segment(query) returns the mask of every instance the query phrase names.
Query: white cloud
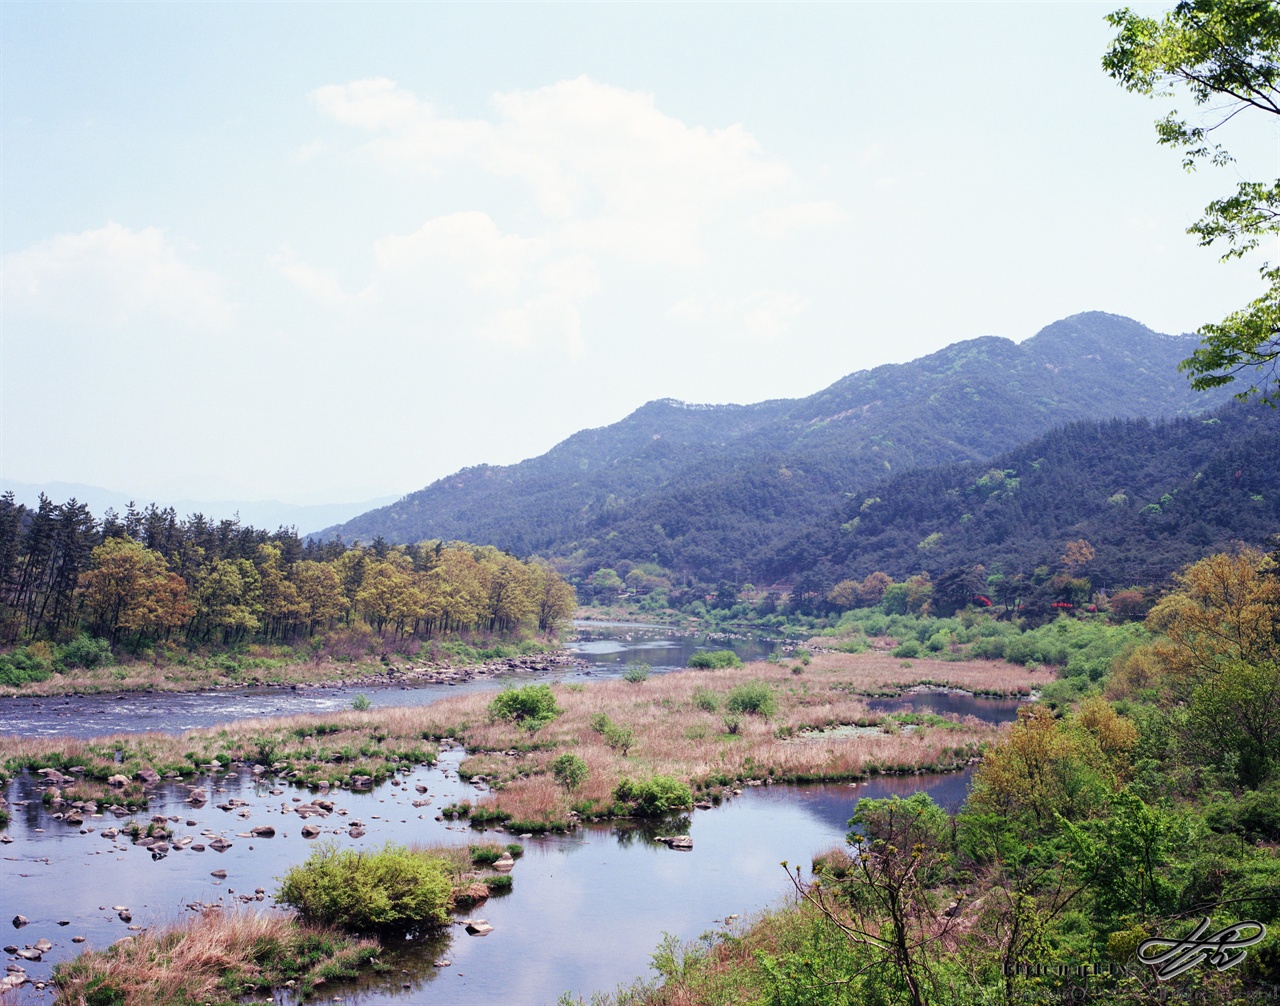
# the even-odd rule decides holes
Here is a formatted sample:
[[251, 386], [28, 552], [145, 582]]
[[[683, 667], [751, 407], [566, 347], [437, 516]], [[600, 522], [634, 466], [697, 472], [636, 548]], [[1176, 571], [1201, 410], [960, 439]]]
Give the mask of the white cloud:
[[378, 134], [368, 148], [391, 167], [440, 173], [452, 162], [525, 183], [548, 227], [562, 227], [559, 239], [580, 249], [607, 251], [628, 260], [695, 266], [702, 261], [701, 230], [714, 217], [734, 201], [754, 199], [784, 190], [792, 177], [785, 164], [765, 154], [756, 140], [738, 124], [716, 130], [688, 125], [657, 110], [652, 94], [623, 90], [581, 77], [534, 90], [494, 95], [496, 121], [443, 118], [431, 105], [384, 78], [324, 87], [313, 94], [319, 110], [336, 121]]
[[347, 294], [334, 272], [297, 261], [292, 252], [287, 249], [268, 262], [298, 290], [323, 304], [337, 306], [352, 304], [368, 297]]
[[312, 97], [321, 112], [339, 122], [371, 132], [386, 133], [369, 145], [375, 154], [395, 166], [438, 173], [450, 160], [464, 156], [492, 134], [492, 127], [486, 122], [444, 119], [437, 116], [432, 106], [384, 77], [340, 85], [328, 85], [315, 91]]
[[[740, 124], [715, 130], [687, 124], [657, 109], [654, 95], [605, 85], [584, 76], [536, 89], [494, 95], [489, 118], [452, 118], [385, 77], [323, 87], [312, 94], [318, 111], [331, 120], [371, 134], [363, 148], [391, 170], [425, 174], [465, 173], [469, 181], [515, 182], [524, 195], [514, 206], [520, 233], [506, 229], [479, 208], [432, 217], [411, 233], [387, 235], [373, 242], [374, 269], [360, 298], [385, 304], [415, 304], [437, 332], [451, 326], [482, 338], [525, 349], [551, 345], [574, 353], [583, 347], [582, 308], [608, 275], [614, 282], [637, 283], [661, 276], [638, 268], [697, 270], [706, 265], [710, 247], [741, 243], [740, 229], [769, 238], [802, 228], [829, 226], [843, 218], [833, 202], [795, 202], [791, 169], [767, 152]], [[781, 293], [758, 292], [712, 314], [761, 339], [783, 331], [806, 303]], [[292, 263], [280, 268], [299, 289], [323, 301], [338, 302], [341, 290], [326, 272]]]
[[741, 305], [743, 326], [751, 334], [761, 338], [772, 339], [784, 334], [791, 329], [792, 321], [808, 308], [808, 301], [785, 292], [769, 290], [751, 294]]
[[580, 304], [600, 288], [595, 264], [588, 256], [559, 252], [547, 241], [502, 232], [486, 213], [466, 212], [433, 218], [412, 234], [381, 238], [374, 247], [376, 270], [366, 294], [381, 301], [418, 297], [425, 291], [450, 300], [470, 331], [482, 338], [525, 349], [551, 345], [575, 354], [582, 349]]
[[412, 282], [425, 278], [437, 280], [446, 274], [452, 282], [460, 282], [473, 292], [509, 296], [518, 292], [530, 265], [547, 254], [545, 241], [502, 233], [487, 213], [469, 211], [430, 219], [411, 235], [383, 237], [374, 244], [376, 266], [383, 277], [408, 277]]
[[828, 201], [812, 201], [797, 203], [766, 209], [747, 218], [743, 223], [743, 228], [749, 232], [767, 238], [777, 238], [798, 230], [833, 226], [846, 220], [844, 212], [836, 203]]
[[674, 318], [695, 324], [716, 323], [740, 330], [759, 339], [770, 340], [791, 331], [793, 321], [808, 309], [810, 303], [805, 299], [784, 291], [765, 289], [741, 298], [726, 298], [702, 296], [687, 297], [672, 305], [668, 312]]
[[161, 229], [153, 227], [136, 231], [111, 221], [105, 227], [76, 234], [58, 235], [0, 259], [0, 292], [6, 309], [49, 319], [118, 327], [157, 317], [214, 329], [228, 323], [235, 308], [225, 297], [218, 275], [186, 265]]

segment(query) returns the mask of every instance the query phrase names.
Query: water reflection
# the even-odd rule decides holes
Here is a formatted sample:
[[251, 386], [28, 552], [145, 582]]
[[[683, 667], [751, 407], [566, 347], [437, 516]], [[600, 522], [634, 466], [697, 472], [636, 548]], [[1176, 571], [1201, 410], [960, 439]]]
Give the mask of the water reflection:
[[1025, 704], [1022, 699], [978, 697], [963, 691], [912, 691], [896, 697], [871, 699], [867, 701], [868, 709], [881, 712], [895, 712], [905, 709], [915, 712], [943, 715], [973, 716], [985, 722], [997, 724], [1016, 721], [1018, 709]]
[[[564, 990], [588, 996], [647, 973], [650, 953], [667, 931], [682, 940], [694, 939], [731, 914], [746, 916], [782, 899], [789, 888], [779, 862], [808, 863], [814, 854], [842, 842], [857, 799], [927, 790], [942, 804], [955, 807], [963, 797], [968, 775], [879, 778], [857, 785], [761, 786], [715, 808], [664, 820], [582, 828], [569, 835], [521, 839], [525, 854], [514, 867], [512, 894], [469, 909], [467, 916], [487, 919], [495, 929], [488, 937], [468, 937], [459, 926], [429, 939], [407, 940], [388, 956], [392, 971], [325, 986], [325, 998], [340, 996], [347, 1004], [553, 1003]], [[85, 821], [89, 834], [55, 820], [39, 805], [40, 786], [25, 774], [8, 787], [9, 799], [32, 801], [15, 812], [0, 871], [6, 909], [32, 919], [16, 939], [25, 944], [47, 936], [55, 949], [27, 969], [33, 978], [47, 976], [53, 964], [78, 952], [70, 937], [85, 935], [88, 947], [102, 948], [129, 932], [109, 906], [127, 904], [137, 924], [152, 925], [180, 917], [200, 902], [236, 906], [241, 894], [261, 887], [271, 893], [287, 867], [303, 860], [313, 846], [300, 835], [301, 820], [285, 811], [313, 795], [276, 781], [234, 772], [209, 777], [212, 801], [198, 810], [183, 803], [186, 791], [165, 785], [141, 820], [160, 813], [174, 819], [175, 837], [221, 835], [233, 844], [223, 853], [173, 852], [156, 861], [140, 846], [101, 837], [105, 828], [122, 824], [110, 815]], [[420, 768], [370, 793], [333, 793], [344, 815], [312, 819], [350, 848], [377, 848], [387, 841], [468, 844], [482, 837], [474, 830], [434, 818], [436, 808], [476, 794], [456, 778], [457, 750], [446, 752], [442, 768]], [[671, 851], [656, 837], [683, 833], [693, 838], [692, 852]], [[271, 822], [278, 831], [272, 840], [248, 837], [249, 826]], [[217, 808], [233, 796], [245, 800], [249, 817]], [[433, 805], [414, 809], [417, 783], [427, 785]], [[349, 839], [345, 829], [358, 818], [368, 830], [363, 838]], [[510, 842], [514, 837], [491, 830], [485, 839]], [[249, 910], [271, 911], [270, 897]], [[30, 989], [18, 1001], [41, 1002]]]

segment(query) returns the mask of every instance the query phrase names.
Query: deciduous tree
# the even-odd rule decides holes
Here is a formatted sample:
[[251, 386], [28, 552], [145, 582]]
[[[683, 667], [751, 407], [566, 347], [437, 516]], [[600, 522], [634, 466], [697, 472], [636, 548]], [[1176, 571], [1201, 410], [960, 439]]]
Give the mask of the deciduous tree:
[[[1206, 114], [1195, 124], [1173, 111], [1157, 123], [1158, 142], [1180, 149], [1188, 170], [1205, 160], [1221, 165], [1233, 159], [1217, 139], [1217, 131], [1243, 111], [1280, 115], [1280, 7], [1271, 0], [1183, 0], [1160, 20], [1143, 17], [1126, 8], [1108, 16], [1118, 32], [1102, 63], [1108, 73], [1130, 91], [1165, 96], [1184, 90]], [[1280, 267], [1267, 262], [1259, 269], [1266, 288], [1261, 297], [1219, 322], [1201, 327], [1202, 345], [1181, 366], [1191, 374], [1193, 386], [1201, 390], [1227, 384], [1246, 374], [1249, 386], [1239, 397], [1255, 392], [1274, 405], [1280, 396]], [[1280, 181], [1240, 181], [1234, 194], [1209, 204], [1204, 217], [1188, 229], [1204, 244], [1225, 246], [1224, 260], [1243, 256], [1280, 232]]]

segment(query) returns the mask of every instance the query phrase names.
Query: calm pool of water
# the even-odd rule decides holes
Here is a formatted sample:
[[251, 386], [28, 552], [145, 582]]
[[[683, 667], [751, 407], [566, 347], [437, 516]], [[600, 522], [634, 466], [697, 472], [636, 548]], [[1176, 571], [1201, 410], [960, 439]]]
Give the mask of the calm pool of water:
[[[780, 861], [807, 865], [813, 853], [842, 842], [856, 800], [927, 789], [944, 805], [959, 805], [967, 785], [967, 775], [874, 780], [859, 786], [754, 787], [720, 807], [645, 828], [584, 828], [571, 835], [520, 839], [526, 854], [516, 863], [513, 892], [470, 911], [496, 927], [487, 938], [469, 937], [456, 925], [439, 939], [408, 942], [393, 954], [394, 973], [326, 989], [324, 997], [360, 1004], [552, 1004], [565, 991], [588, 995], [648, 973], [649, 957], [666, 932], [686, 941], [722, 926], [727, 915], [747, 916], [784, 898], [789, 888]], [[73, 957], [83, 947], [102, 948], [130, 932], [111, 906], [127, 905], [136, 924], [147, 926], [182, 917], [196, 902], [237, 905], [239, 895], [264, 888], [267, 898], [248, 909], [271, 911], [271, 896], [287, 867], [304, 859], [312, 842], [300, 836], [301, 819], [283, 811], [310, 793], [260, 780], [246, 774], [210, 777], [212, 801], [200, 810], [185, 805], [181, 787], [163, 786], [145, 815], [176, 816], [175, 833], [206, 844], [213, 832], [233, 843], [225, 852], [172, 852], [156, 861], [141, 847], [101, 837], [102, 829], [122, 823], [111, 815], [85, 820], [90, 834], [56, 820], [40, 805], [38, 780], [22, 775], [7, 790], [10, 801], [31, 801], [13, 809], [12, 843], [0, 848], [0, 880], [6, 921], [18, 912], [32, 921], [5, 939], [22, 946], [47, 937], [55, 946], [42, 962], [26, 965], [33, 979], [46, 978], [55, 962]], [[436, 808], [477, 792], [455, 775], [461, 751], [444, 752], [439, 767], [416, 769], [399, 788], [387, 784], [372, 793], [333, 795], [344, 815], [313, 819], [351, 848], [379, 847], [387, 841], [466, 844], [481, 836], [465, 826], [435, 820]], [[679, 828], [695, 840], [692, 852], [676, 852], [652, 839]], [[215, 807], [232, 796], [247, 801], [248, 816]], [[241, 837], [259, 823], [275, 825], [276, 838]], [[53, 996], [26, 986], [18, 1002], [49, 1002]], [[427, 786], [432, 806], [413, 808], [418, 783]], [[349, 839], [346, 827], [357, 818], [368, 828], [363, 838]], [[491, 831], [485, 837], [506, 842], [514, 837]], [[225, 880], [210, 874], [225, 869]]]

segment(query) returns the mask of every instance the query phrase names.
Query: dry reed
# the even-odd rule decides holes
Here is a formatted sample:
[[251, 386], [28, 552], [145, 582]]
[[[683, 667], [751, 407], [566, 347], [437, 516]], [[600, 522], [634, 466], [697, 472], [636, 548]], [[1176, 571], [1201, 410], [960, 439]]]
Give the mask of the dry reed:
[[[872, 774], [954, 770], [968, 763], [996, 731], [974, 719], [901, 731], [867, 707], [864, 696], [899, 692], [922, 683], [993, 694], [1027, 694], [1052, 679], [1050, 673], [995, 661], [953, 662], [919, 659], [908, 665], [885, 654], [821, 654], [799, 675], [783, 664], [755, 663], [742, 668], [679, 671], [653, 676], [641, 684], [615, 681], [553, 686], [562, 715], [536, 731], [487, 715], [493, 693], [479, 692], [450, 697], [432, 705], [248, 720], [177, 734], [118, 735], [82, 741], [62, 738], [3, 738], [0, 757], [10, 772], [20, 768], [85, 766], [85, 776], [100, 779], [145, 768], [187, 774], [212, 762], [274, 764], [300, 782], [348, 785], [361, 774], [379, 782], [402, 764], [433, 759], [429, 738], [456, 737], [469, 748], [463, 774], [486, 777], [493, 790], [481, 807], [533, 828], [564, 827], [573, 813], [608, 816], [615, 787], [625, 777], [675, 776], [713, 797], [724, 787], [756, 780], [849, 780]], [[777, 710], [771, 717], [725, 714], [726, 697], [737, 685], [762, 681], [775, 697]], [[549, 772], [552, 760], [570, 750], [588, 763], [588, 778], [572, 793], [555, 784]], [[591, 724], [600, 715], [635, 732], [630, 749], [614, 748]], [[709, 713], [694, 703], [695, 688], [714, 694], [719, 709]], [[843, 735], [822, 733], [828, 728], [853, 724], [869, 728]]]
[[376, 957], [380, 949], [376, 942], [351, 938], [325, 929], [302, 925], [290, 914], [208, 910], [197, 916], [139, 933], [102, 951], [88, 951], [55, 969], [54, 979], [61, 1004], [85, 1006], [91, 996], [101, 1002], [109, 991], [128, 1006], [159, 1003], [236, 1001], [249, 989], [274, 987], [293, 979], [301, 990], [308, 990], [320, 979], [353, 972]]

